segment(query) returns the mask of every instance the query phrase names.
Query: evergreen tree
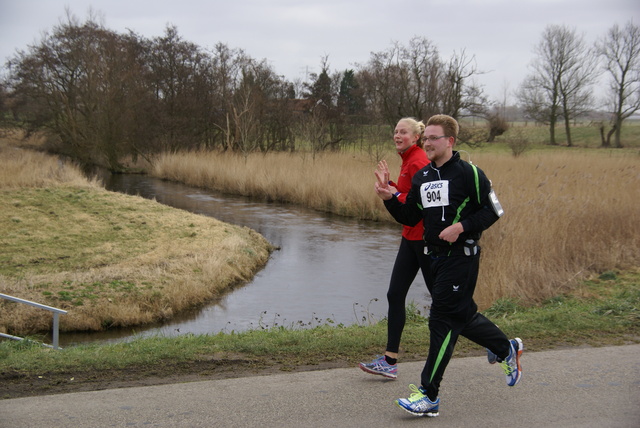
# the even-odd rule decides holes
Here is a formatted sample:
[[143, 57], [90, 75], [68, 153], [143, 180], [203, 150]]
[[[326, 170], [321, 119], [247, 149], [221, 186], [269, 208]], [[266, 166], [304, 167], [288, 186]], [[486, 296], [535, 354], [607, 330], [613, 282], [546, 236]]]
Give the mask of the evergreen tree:
[[338, 109], [344, 114], [351, 116], [361, 114], [364, 106], [363, 98], [359, 86], [354, 70], [350, 69], [351, 70], [345, 70], [340, 85], [338, 100]]

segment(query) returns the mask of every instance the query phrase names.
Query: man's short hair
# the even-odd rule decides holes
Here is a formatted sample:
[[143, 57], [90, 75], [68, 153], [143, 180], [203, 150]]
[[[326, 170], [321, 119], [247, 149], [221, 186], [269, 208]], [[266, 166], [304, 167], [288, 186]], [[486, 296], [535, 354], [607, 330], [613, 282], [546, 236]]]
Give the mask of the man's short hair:
[[441, 114], [436, 115], [432, 116], [428, 119], [426, 126], [430, 126], [433, 125], [442, 127], [445, 134], [444, 136], [457, 138], [459, 131], [459, 125], [457, 121], [452, 117], [447, 115]]

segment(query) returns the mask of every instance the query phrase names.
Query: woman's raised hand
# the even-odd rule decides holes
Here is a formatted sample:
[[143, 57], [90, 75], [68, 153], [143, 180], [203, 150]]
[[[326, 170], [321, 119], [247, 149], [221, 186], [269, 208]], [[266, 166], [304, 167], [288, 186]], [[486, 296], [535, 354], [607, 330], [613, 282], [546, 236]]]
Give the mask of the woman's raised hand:
[[375, 174], [379, 181], [388, 185], [390, 176], [387, 162], [385, 160], [381, 160], [378, 164], [377, 169]]
[[374, 173], [377, 179], [375, 186], [375, 190], [377, 194], [381, 199], [386, 200], [391, 199], [393, 193], [391, 188], [389, 184], [389, 171], [388, 166], [385, 160], [381, 160], [378, 164], [376, 171]]

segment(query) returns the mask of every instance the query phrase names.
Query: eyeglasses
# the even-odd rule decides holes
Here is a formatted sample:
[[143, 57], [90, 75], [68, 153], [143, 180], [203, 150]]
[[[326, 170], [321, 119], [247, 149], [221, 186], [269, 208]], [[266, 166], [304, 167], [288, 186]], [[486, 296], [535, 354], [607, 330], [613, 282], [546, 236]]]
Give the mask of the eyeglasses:
[[449, 138], [445, 136], [430, 136], [428, 137], [422, 137], [422, 141], [425, 142], [428, 140], [428, 141], [433, 142], [437, 141], [438, 139], [445, 138]]

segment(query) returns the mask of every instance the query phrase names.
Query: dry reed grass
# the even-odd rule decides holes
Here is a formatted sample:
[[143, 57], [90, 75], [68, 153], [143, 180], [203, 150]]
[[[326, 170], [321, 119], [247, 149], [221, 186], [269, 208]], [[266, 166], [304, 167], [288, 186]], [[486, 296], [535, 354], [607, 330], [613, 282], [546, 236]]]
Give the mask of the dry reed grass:
[[15, 189], [23, 187], [34, 187], [41, 188], [54, 186], [98, 187], [98, 182], [87, 180], [80, 170], [72, 164], [49, 155], [19, 148], [0, 146], [0, 158], [3, 166], [0, 170], [0, 189]]
[[520, 158], [486, 155], [474, 156], [474, 161], [489, 174], [506, 212], [505, 216], [485, 234], [483, 245], [487, 250], [483, 262], [480, 282], [489, 286], [480, 288], [481, 301], [485, 306], [501, 296], [519, 297], [526, 302], [536, 302], [569, 291], [579, 280], [597, 272], [638, 266], [640, 262], [640, 229], [638, 225], [640, 210], [640, 160], [637, 156], [627, 157], [617, 156], [613, 157], [595, 156], [591, 153], [564, 153], [534, 154]]
[[[197, 187], [213, 189], [223, 192], [248, 196], [267, 201], [289, 202], [322, 211], [330, 212], [341, 215], [377, 220], [391, 218], [384, 210], [380, 210], [380, 201], [372, 191], [374, 185], [371, 180], [375, 166], [368, 155], [362, 154], [323, 153], [312, 156], [307, 153], [280, 153], [252, 154], [247, 157], [235, 154], [205, 151], [196, 152], [165, 154], [158, 157], [150, 173], [157, 177], [180, 182]], [[389, 164], [400, 166], [396, 159], [392, 159]]]
[[[473, 161], [484, 170], [492, 181], [506, 212], [505, 216], [485, 233], [482, 242], [484, 252], [476, 298], [480, 306], [485, 308], [500, 297], [518, 298], [530, 304], [567, 292], [582, 279], [595, 272], [612, 269], [623, 269], [640, 264], [640, 229], [637, 224], [640, 217], [640, 159], [636, 154], [612, 155], [606, 152], [566, 151], [530, 153], [517, 159], [507, 154], [474, 153]], [[365, 155], [341, 154], [323, 154], [314, 158], [304, 154], [253, 154], [247, 158], [225, 153], [202, 152], [166, 154], [160, 157], [153, 170], [153, 175], [195, 186], [271, 200], [286, 201], [324, 211], [367, 219], [392, 221], [373, 191], [375, 161]], [[394, 177], [399, 169], [399, 157], [393, 153], [387, 156]]]

